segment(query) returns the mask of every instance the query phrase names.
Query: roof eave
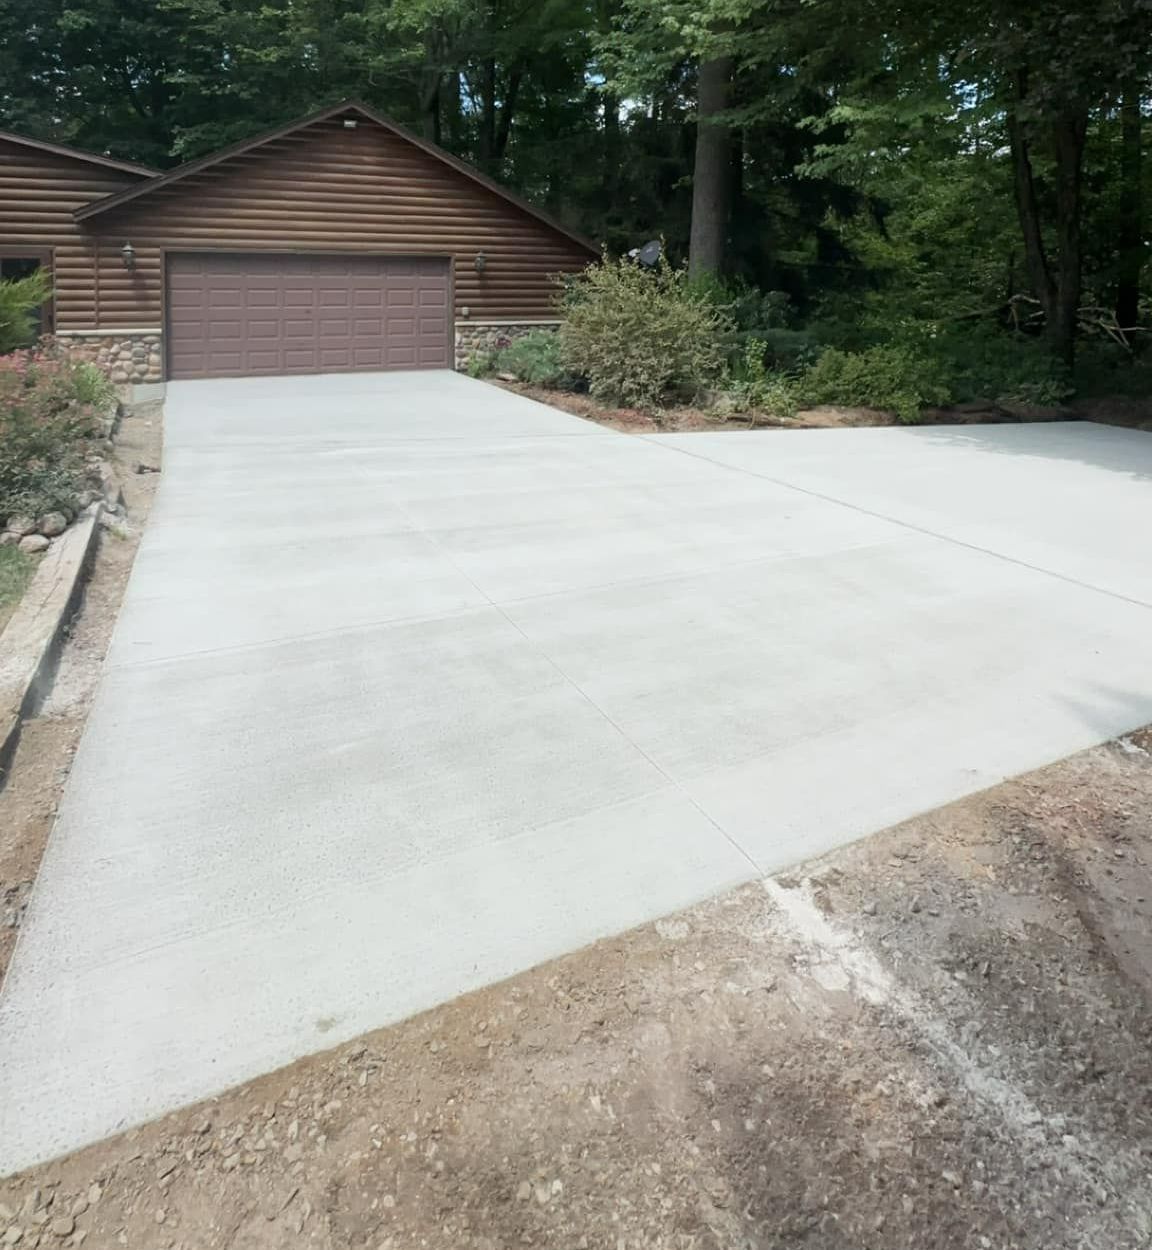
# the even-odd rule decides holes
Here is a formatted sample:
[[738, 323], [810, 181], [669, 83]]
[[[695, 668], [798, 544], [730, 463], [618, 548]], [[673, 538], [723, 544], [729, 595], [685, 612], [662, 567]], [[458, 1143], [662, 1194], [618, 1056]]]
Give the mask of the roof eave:
[[160, 176], [159, 171], [146, 166], [88, 152], [53, 142], [35, 139], [12, 132], [0, 130], [0, 139], [47, 152], [62, 157], [98, 165], [145, 178], [152, 179]]

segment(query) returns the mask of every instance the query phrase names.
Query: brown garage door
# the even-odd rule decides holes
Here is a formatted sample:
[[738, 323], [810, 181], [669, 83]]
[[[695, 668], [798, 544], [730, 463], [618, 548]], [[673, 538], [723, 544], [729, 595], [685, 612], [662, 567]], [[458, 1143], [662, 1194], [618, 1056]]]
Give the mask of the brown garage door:
[[167, 346], [170, 378], [191, 378], [398, 369], [444, 368], [452, 365], [449, 260], [434, 258], [283, 254], [203, 254], [169, 255], [167, 267]]

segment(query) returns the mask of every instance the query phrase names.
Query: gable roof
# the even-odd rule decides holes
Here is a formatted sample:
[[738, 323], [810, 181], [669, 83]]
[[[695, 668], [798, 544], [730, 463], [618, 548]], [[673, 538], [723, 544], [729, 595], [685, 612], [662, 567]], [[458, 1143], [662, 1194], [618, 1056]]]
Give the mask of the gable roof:
[[434, 144], [415, 135], [402, 126], [357, 100], [346, 100], [174, 168], [142, 184], [91, 202], [76, 209], [73, 215], [79, 220], [86, 219], [173, 184], [196, 173], [314, 124], [349, 114], [358, 114], [410, 143], [571, 240], [597, 256], [600, 251], [592, 242], [564, 226], [548, 214], [502, 186], [469, 164]]
[[142, 165], [92, 153], [60, 144], [31, 138], [11, 132], [0, 130], [0, 140], [48, 152], [57, 156], [83, 161], [150, 179], [158, 176], [158, 171]]

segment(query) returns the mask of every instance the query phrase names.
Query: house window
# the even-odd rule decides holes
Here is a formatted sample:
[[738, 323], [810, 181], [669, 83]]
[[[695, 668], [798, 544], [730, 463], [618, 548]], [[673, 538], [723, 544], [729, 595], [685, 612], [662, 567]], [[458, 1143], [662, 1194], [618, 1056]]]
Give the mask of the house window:
[[[0, 280], [17, 280], [28, 277], [42, 267], [51, 268], [51, 253], [47, 251], [12, 249], [5, 249], [0, 252]], [[50, 298], [38, 311], [36, 322], [36, 332], [38, 336], [52, 332], [54, 323], [52, 298]]]

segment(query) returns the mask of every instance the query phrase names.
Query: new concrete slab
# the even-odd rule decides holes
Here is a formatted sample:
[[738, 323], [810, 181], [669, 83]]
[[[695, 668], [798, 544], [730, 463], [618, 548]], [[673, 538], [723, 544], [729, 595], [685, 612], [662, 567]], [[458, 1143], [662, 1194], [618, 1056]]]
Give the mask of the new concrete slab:
[[1148, 562], [1127, 536], [1147, 528], [1152, 441], [1096, 427], [1034, 427], [979, 439], [916, 430], [626, 437], [452, 373], [178, 383], [168, 389], [166, 473], [0, 1004], [0, 1170], [21, 1168], [944, 801], [1152, 719], [1152, 609], [1139, 600]]

